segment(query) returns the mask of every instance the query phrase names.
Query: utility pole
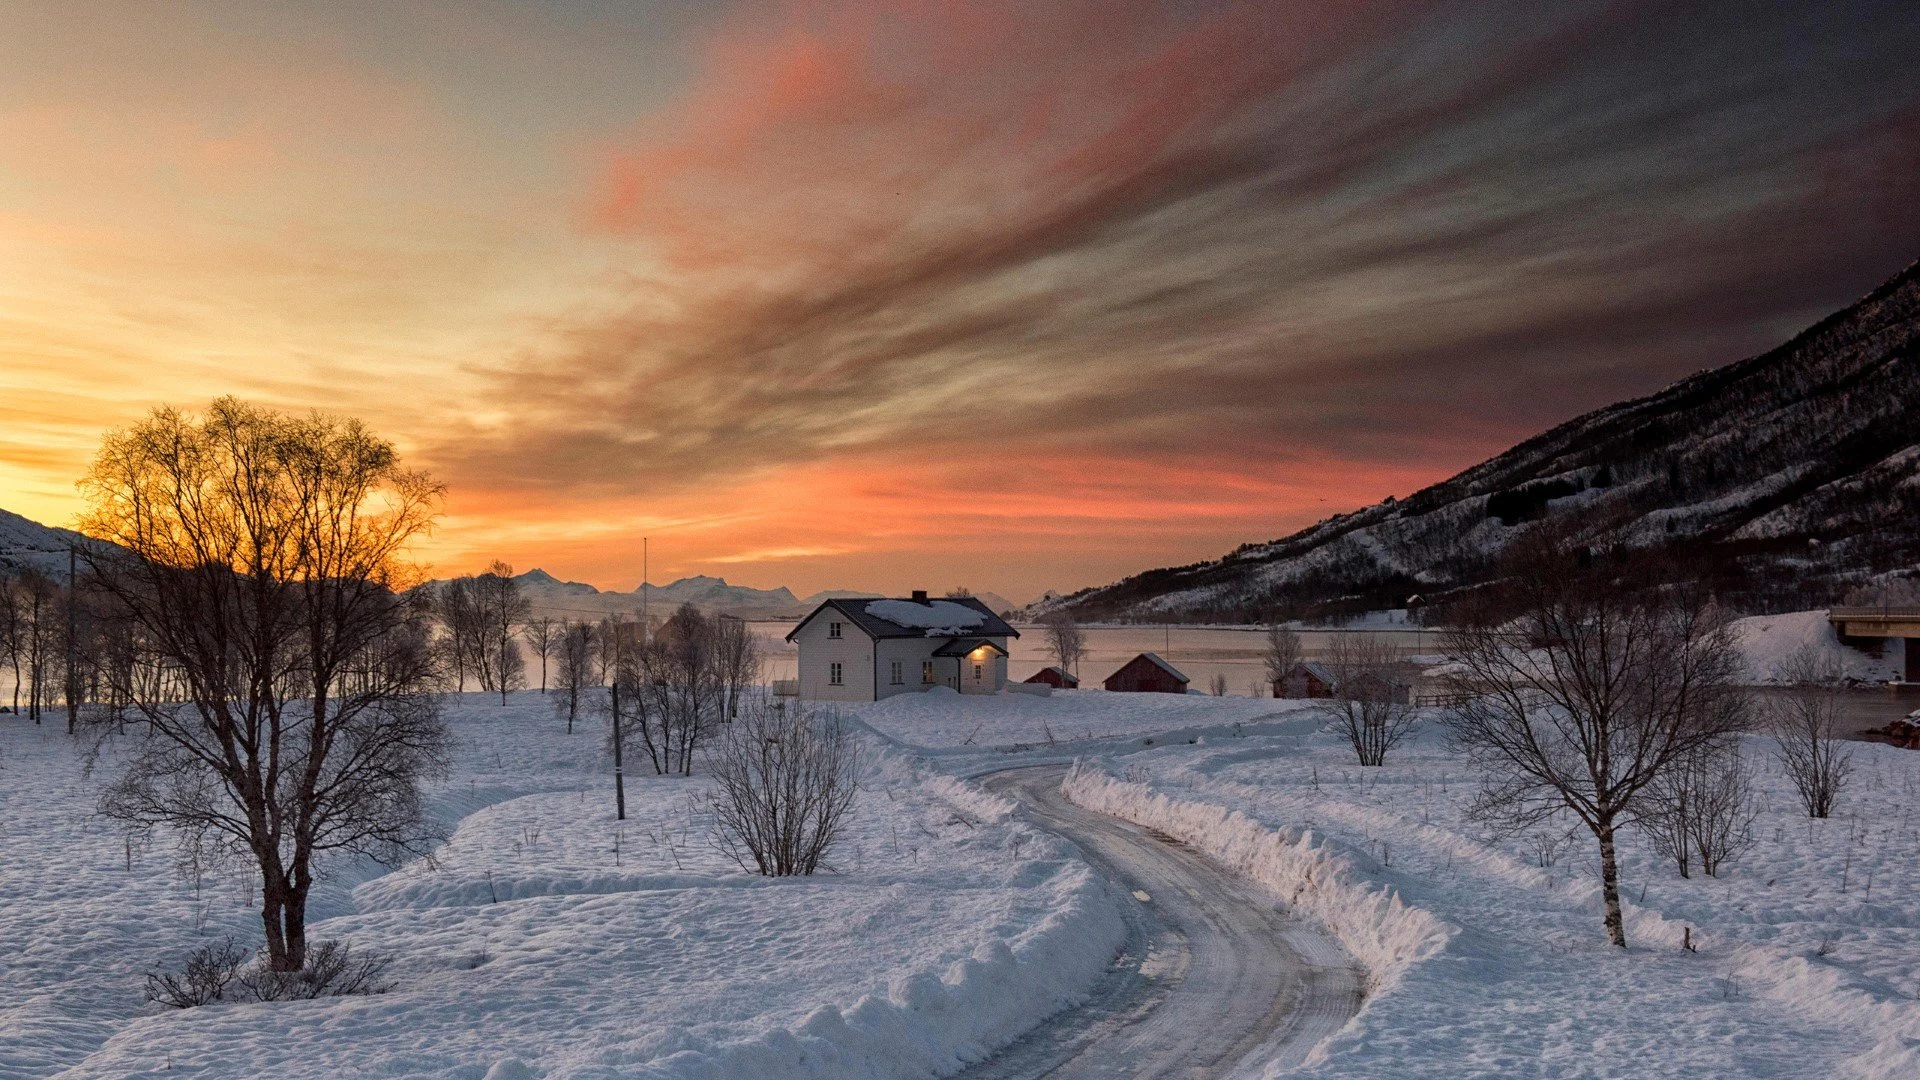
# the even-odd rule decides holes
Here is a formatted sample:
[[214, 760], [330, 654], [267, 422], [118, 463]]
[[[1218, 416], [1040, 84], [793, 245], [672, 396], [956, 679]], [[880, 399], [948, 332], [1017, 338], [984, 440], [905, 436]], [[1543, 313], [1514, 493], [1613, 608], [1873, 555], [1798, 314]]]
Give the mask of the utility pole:
[[643, 582], [641, 587], [642, 597], [642, 626], [643, 646], [650, 642], [650, 620], [648, 612], [648, 604], [650, 585], [649, 550], [649, 538], [643, 535]]
[[70, 540], [69, 545], [69, 572], [66, 601], [66, 706], [68, 721], [67, 729], [70, 736], [77, 730], [79, 686], [76, 622], [78, 598], [76, 563], [76, 548]]
[[616, 819], [624, 821], [625, 817], [621, 712], [618, 690], [622, 660], [622, 638], [621, 625], [616, 617], [613, 622], [613, 630], [615, 641], [615, 664], [611, 688], [612, 726], [614, 774], [616, 798]]

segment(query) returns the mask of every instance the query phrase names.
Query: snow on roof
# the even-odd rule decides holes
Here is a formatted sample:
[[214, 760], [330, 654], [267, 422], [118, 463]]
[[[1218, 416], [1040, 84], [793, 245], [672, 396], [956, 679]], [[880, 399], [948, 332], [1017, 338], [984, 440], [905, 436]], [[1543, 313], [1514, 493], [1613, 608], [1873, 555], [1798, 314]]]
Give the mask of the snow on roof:
[[1183, 682], [1188, 680], [1184, 674], [1156, 653], [1150, 651], [1141, 653], [1139, 658], [1143, 658], [1158, 666]]
[[925, 629], [929, 636], [955, 636], [982, 625], [986, 619], [986, 613], [973, 607], [945, 600], [921, 602], [911, 600], [883, 599], [866, 603], [865, 614], [906, 628]]

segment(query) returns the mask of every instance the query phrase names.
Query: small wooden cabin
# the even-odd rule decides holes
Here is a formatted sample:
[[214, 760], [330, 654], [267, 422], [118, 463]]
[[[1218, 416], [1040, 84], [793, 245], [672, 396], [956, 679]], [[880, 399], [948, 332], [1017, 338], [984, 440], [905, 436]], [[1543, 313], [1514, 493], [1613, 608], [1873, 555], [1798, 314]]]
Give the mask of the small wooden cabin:
[[1335, 689], [1335, 679], [1325, 666], [1317, 662], [1304, 661], [1297, 663], [1280, 679], [1274, 681], [1272, 689], [1274, 698], [1324, 699], [1332, 697]]
[[1155, 692], [1184, 694], [1188, 691], [1189, 680], [1184, 674], [1153, 652], [1144, 652], [1129, 661], [1104, 681], [1104, 688], [1110, 692]]
[[1079, 679], [1059, 666], [1049, 666], [1022, 681], [1029, 683], [1045, 684], [1057, 689], [1078, 689]]

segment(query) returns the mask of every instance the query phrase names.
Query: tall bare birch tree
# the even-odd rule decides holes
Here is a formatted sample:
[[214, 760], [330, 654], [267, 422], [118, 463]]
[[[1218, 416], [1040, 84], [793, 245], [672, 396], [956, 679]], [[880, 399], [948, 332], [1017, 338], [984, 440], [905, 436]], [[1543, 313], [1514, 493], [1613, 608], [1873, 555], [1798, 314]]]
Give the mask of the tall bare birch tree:
[[1626, 946], [1615, 839], [1657, 779], [1749, 727], [1749, 706], [1735, 682], [1739, 662], [1726, 620], [1705, 595], [1684, 589], [1651, 595], [1639, 587], [1648, 579], [1631, 555], [1589, 557], [1544, 541], [1518, 550], [1508, 567], [1507, 587], [1521, 614], [1511, 622], [1486, 621], [1451, 633], [1447, 651], [1457, 659], [1450, 689], [1459, 702], [1446, 719], [1454, 739], [1483, 773], [1485, 783], [1472, 808], [1478, 818], [1500, 828], [1523, 828], [1568, 811], [1589, 830], [1599, 848], [1605, 931], [1612, 945]]
[[143, 740], [100, 803], [104, 816], [135, 824], [169, 826], [196, 838], [212, 832], [251, 857], [261, 873], [263, 921], [271, 970], [298, 971], [307, 963], [307, 903], [319, 859], [332, 852], [359, 852], [390, 864], [421, 848], [437, 834], [422, 812], [421, 779], [443, 769], [448, 736], [439, 716], [426, 610], [406, 592], [418, 574], [404, 559], [408, 542], [429, 528], [443, 490], [424, 473], [404, 469], [393, 447], [356, 421], [317, 414], [295, 418], [224, 397], [199, 416], [165, 408], [106, 438], [83, 486], [89, 506], [83, 529], [132, 556], [88, 554], [94, 579], [133, 626], [142, 654], [124, 694], [145, 724]]

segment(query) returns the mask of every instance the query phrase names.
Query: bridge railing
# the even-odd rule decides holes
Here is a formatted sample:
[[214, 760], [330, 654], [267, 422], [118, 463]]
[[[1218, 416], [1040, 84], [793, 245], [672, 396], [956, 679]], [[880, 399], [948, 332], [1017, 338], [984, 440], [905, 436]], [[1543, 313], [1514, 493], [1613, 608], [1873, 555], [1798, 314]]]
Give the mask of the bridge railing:
[[1920, 618], [1920, 606], [1894, 606], [1882, 607], [1853, 606], [1832, 608], [1829, 612], [1829, 621], [1853, 620], [1860, 621], [1885, 618], [1898, 619], [1911, 619]]

